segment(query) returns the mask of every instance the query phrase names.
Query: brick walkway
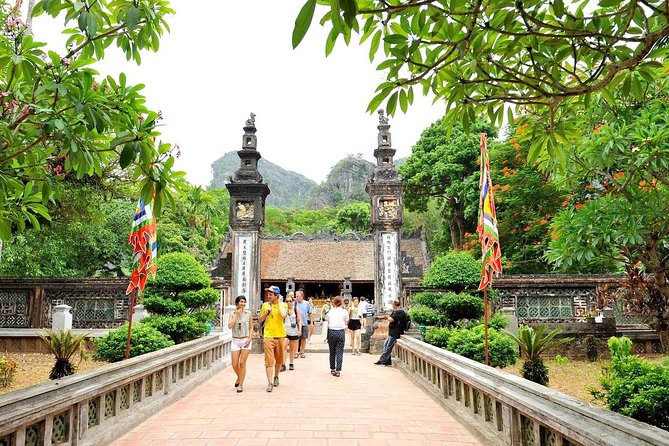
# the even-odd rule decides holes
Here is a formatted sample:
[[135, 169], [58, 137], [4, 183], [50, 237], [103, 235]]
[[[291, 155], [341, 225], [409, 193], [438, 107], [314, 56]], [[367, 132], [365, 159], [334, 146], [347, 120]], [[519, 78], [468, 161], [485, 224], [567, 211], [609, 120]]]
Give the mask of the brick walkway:
[[359, 357], [345, 354], [342, 375], [338, 378], [330, 375], [327, 353], [310, 353], [307, 358], [294, 360], [296, 370], [280, 373], [280, 386], [267, 394], [263, 359], [262, 355], [252, 354], [249, 358], [245, 390], [237, 395], [233, 386], [235, 380], [232, 368], [228, 367], [179, 401], [156, 414], [114, 443], [113, 446], [228, 445], [306, 445], [311, 446], [360, 445], [397, 445], [399, 440], [412, 446], [425, 445], [469, 446], [480, 444], [435, 401], [412, 383], [398, 369], [372, 365], [378, 357], [365, 354]]

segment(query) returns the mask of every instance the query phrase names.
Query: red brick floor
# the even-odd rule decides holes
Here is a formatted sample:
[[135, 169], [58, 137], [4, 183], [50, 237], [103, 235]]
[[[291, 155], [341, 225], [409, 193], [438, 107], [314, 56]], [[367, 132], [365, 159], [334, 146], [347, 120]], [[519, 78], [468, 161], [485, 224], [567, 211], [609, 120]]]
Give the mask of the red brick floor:
[[156, 414], [115, 442], [112, 446], [231, 445], [302, 445], [306, 446], [371, 445], [397, 445], [401, 441], [412, 446], [425, 445], [467, 446], [480, 444], [435, 401], [412, 383], [398, 369], [372, 365], [378, 357], [365, 354], [359, 356], [345, 355], [341, 377], [330, 376], [327, 353], [311, 353], [305, 359], [295, 359], [295, 370], [280, 373], [280, 386], [267, 394], [262, 354], [249, 356], [246, 384], [243, 393], [236, 393], [234, 388], [235, 374], [230, 366], [198, 387], [184, 398]]

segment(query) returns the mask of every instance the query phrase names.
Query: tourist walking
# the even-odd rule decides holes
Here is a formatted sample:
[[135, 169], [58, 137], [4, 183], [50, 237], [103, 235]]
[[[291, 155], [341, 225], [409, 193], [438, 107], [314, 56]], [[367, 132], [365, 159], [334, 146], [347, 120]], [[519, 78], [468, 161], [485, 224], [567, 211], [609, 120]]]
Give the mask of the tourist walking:
[[253, 329], [253, 322], [251, 316], [251, 311], [246, 310], [246, 297], [242, 295], [236, 297], [235, 301], [236, 309], [230, 317], [228, 324], [228, 328], [232, 330], [231, 356], [232, 362], [232, 367], [237, 377], [235, 384], [236, 392], [239, 393], [243, 392], [246, 372], [246, 365], [247, 359], [251, 350], [251, 344], [254, 332]]
[[304, 299], [304, 293], [302, 290], [298, 290], [295, 294], [296, 299], [295, 308], [300, 314], [302, 322], [301, 335], [298, 349], [300, 358], [305, 358], [306, 343], [309, 336], [309, 330], [313, 322], [313, 312], [311, 304]]
[[361, 341], [361, 323], [362, 313], [359, 305], [359, 301], [357, 297], [353, 297], [352, 304], [349, 309], [349, 315], [348, 328], [350, 331], [352, 354], [355, 355], [360, 355]]
[[345, 331], [348, 321], [348, 312], [342, 306], [342, 298], [338, 296], [333, 299], [333, 306], [327, 314], [328, 324], [328, 329], [327, 336], [329, 348], [329, 358], [331, 375], [339, 377], [342, 369], [344, 345], [345, 345]]
[[[289, 352], [289, 370], [294, 370], [294, 359], [297, 353], [300, 336], [302, 329], [302, 325], [300, 313], [295, 309], [294, 300], [294, 293], [290, 292], [287, 296], [285, 301], [287, 305], [287, 315], [284, 321], [284, 324], [286, 332], [286, 339], [284, 342], [284, 352], [285, 350], [285, 344], [288, 344]], [[284, 364], [281, 368], [281, 372], [285, 370], [285, 359]]]
[[407, 320], [407, 313], [400, 307], [400, 303], [397, 299], [392, 302], [393, 310], [389, 317], [388, 336], [384, 343], [383, 352], [378, 361], [373, 364], [389, 366], [391, 365], [391, 358], [392, 350], [396, 342], [404, 332]]
[[279, 387], [279, 375], [284, 356], [284, 345], [282, 339], [286, 337], [284, 322], [288, 310], [286, 302], [279, 302], [278, 297], [281, 290], [276, 286], [271, 286], [265, 289], [267, 293], [267, 300], [261, 307], [260, 314], [258, 320], [260, 323], [264, 323], [263, 336], [263, 345], [265, 360], [266, 375], [268, 381], [267, 392], [272, 392], [273, 387]]
[[365, 297], [360, 297], [360, 302], [359, 304], [360, 310], [362, 314], [361, 320], [362, 324], [362, 329], [363, 331], [366, 327], [366, 317], [370, 304], [367, 302]]

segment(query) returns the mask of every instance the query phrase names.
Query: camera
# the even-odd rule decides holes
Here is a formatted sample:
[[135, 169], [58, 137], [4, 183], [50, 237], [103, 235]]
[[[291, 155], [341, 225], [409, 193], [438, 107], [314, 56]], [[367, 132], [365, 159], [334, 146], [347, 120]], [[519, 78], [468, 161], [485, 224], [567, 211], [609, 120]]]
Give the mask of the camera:
[[295, 323], [291, 323], [291, 328], [296, 328], [296, 324]]

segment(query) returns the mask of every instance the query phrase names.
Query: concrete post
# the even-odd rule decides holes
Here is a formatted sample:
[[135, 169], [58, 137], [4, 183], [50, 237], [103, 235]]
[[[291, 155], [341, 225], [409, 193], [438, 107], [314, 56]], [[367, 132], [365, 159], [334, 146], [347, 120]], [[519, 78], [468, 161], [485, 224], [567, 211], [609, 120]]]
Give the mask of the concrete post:
[[499, 310], [500, 314], [504, 316], [508, 317], [508, 324], [506, 330], [513, 335], [517, 335], [518, 327], [518, 320], [515, 308], [509, 307], [504, 307]]
[[224, 308], [223, 326], [222, 329], [223, 334], [224, 333], [231, 333], [231, 329], [228, 328], [228, 324], [230, 320], [230, 318], [232, 314], [236, 310], [236, 306], [234, 305], [229, 305]]
[[133, 323], [132, 321], [133, 326], [140, 322], [140, 321], [148, 316], [148, 312], [147, 311], [142, 304], [137, 304], [133, 309]]
[[72, 330], [72, 315], [70, 311], [72, 307], [62, 304], [54, 307], [52, 319], [52, 331], [57, 331]]

